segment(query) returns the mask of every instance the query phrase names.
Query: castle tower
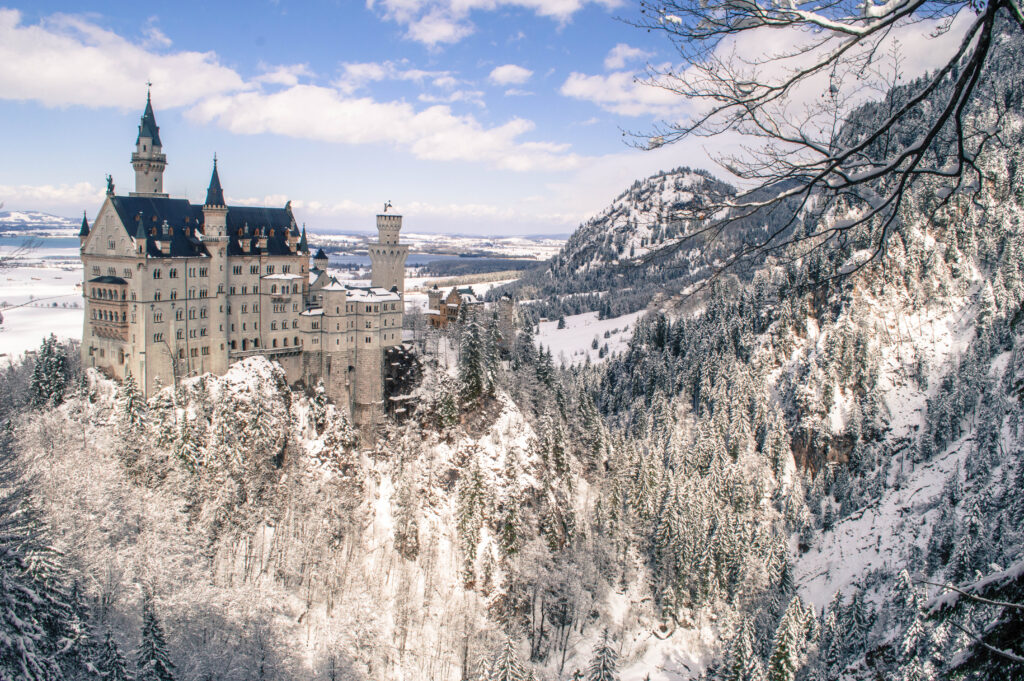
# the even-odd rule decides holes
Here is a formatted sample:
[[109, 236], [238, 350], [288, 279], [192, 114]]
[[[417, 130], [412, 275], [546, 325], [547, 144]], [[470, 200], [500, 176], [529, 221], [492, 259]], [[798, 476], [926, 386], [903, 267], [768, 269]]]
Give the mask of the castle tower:
[[135, 192], [130, 193], [130, 196], [149, 196], [167, 198], [167, 194], [163, 193], [163, 174], [166, 164], [166, 155], [161, 153], [162, 147], [159, 135], [159, 128], [156, 124], [149, 92], [147, 90], [147, 104], [139, 126], [136, 149], [131, 158], [136, 177], [135, 184]]
[[[321, 247], [314, 256], [313, 261], [314, 268], [322, 271], [326, 271], [328, 267], [329, 261], [328, 257]], [[305, 240], [305, 232], [303, 229], [303, 240]], [[304, 250], [308, 253], [308, 245]]]
[[85, 211], [83, 211], [83, 219], [79, 234], [80, 242], [80, 246], [83, 247], [87, 238], [89, 233], [89, 227]]
[[372, 286], [387, 289], [397, 288], [398, 293], [404, 296], [404, 273], [405, 263], [408, 253], [408, 245], [399, 245], [399, 235], [402, 224], [402, 215], [386, 214], [390, 203], [385, 206], [385, 214], [377, 214], [378, 244], [369, 244], [368, 251], [372, 266], [371, 281]]
[[209, 370], [218, 375], [226, 372], [228, 363], [229, 329], [227, 294], [228, 269], [227, 254], [228, 239], [226, 221], [228, 211], [219, 177], [215, 154], [213, 169], [203, 209], [204, 223], [204, 230], [201, 238], [210, 256], [210, 278], [211, 288], [215, 285], [214, 302], [210, 307], [210, 329], [211, 341], [215, 346], [220, 345], [221, 351], [212, 352]]

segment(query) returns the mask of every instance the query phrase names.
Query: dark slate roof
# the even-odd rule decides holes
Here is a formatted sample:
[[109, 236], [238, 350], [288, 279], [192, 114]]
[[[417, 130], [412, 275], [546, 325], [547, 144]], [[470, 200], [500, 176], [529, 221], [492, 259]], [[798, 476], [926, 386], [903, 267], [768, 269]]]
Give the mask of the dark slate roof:
[[123, 285], [127, 284], [126, 280], [120, 277], [108, 275], [96, 277], [88, 281], [88, 283], [114, 284]]
[[303, 226], [300, 239], [299, 246], [299, 250], [305, 253], [308, 253], [308, 246], [306, 234], [305, 226]]
[[139, 132], [136, 143], [137, 145], [142, 137], [150, 137], [153, 146], [162, 146], [159, 136], [159, 127], [156, 125], [154, 112], [152, 106], [149, 93], [147, 91], [147, 103], [139, 128]]
[[314, 257], [314, 260], [324, 259], [328, 259], [328, 257], [325, 253], [321, 247], [317, 252]]
[[83, 219], [82, 224], [80, 230], [79, 236], [82, 237], [88, 236], [89, 232], [89, 227], [86, 215], [83, 210]]
[[[147, 239], [146, 253], [151, 257], [199, 257], [208, 255], [207, 247], [198, 239], [204, 231], [203, 207], [190, 204], [189, 200], [147, 196], [112, 196], [111, 201], [129, 235]], [[236, 207], [228, 206], [227, 219], [228, 255], [244, 255], [241, 243], [250, 242], [249, 254], [284, 255], [292, 254], [287, 241], [288, 233], [296, 227], [288, 209], [242, 206]], [[156, 242], [169, 238], [171, 243], [169, 254], [164, 254]], [[267, 239], [265, 248], [259, 248], [259, 239], [265, 235]], [[166, 220], [167, 226], [166, 233], [163, 226]]]
[[215, 155], [213, 169], [206, 197], [205, 205], [214, 206], [225, 206], [225, 201], [224, 196], [219, 177], [217, 166], [216, 156]]

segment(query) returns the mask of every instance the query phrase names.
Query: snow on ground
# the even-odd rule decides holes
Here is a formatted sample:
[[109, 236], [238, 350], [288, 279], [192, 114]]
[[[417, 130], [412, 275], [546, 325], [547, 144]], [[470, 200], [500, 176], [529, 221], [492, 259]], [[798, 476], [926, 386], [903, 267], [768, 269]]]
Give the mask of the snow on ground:
[[[958, 462], [962, 465], [973, 436], [970, 432], [933, 459], [910, 470], [910, 448], [925, 418], [928, 398], [934, 396], [951, 360], [965, 350], [973, 337], [976, 308], [967, 296], [951, 300], [949, 304], [929, 306], [910, 314], [871, 303], [873, 321], [885, 340], [879, 381], [889, 413], [889, 442], [895, 446], [892, 456], [893, 474], [902, 468], [907, 476], [906, 483], [898, 489], [889, 490], [881, 499], [837, 523], [833, 530], [822, 534], [809, 552], [798, 559], [795, 572], [802, 594], [820, 611], [838, 589], [848, 593], [852, 583], [875, 569], [900, 570], [914, 546], [924, 549], [934, 520], [934, 500], [941, 492], [947, 478]], [[926, 360], [929, 368], [928, 390], [921, 391], [904, 373], [915, 352]]]
[[14, 357], [39, 347], [44, 337], [53, 332], [60, 339], [74, 338], [80, 340], [83, 327], [83, 316], [81, 292], [82, 267], [44, 267], [19, 267], [0, 270], [0, 312], [3, 316], [3, 322], [0, 326], [0, 356]]
[[[631, 337], [635, 322], [646, 312], [640, 311], [618, 317], [600, 320], [596, 311], [565, 317], [566, 329], [557, 329], [558, 321], [540, 322], [540, 330], [534, 340], [546, 349], [550, 348], [556, 364], [570, 366], [585, 362], [589, 356], [591, 362], [600, 362], [599, 351], [607, 343], [609, 353], [615, 354], [625, 350]], [[592, 347], [595, 336], [598, 341], [598, 350]]]
[[81, 308], [70, 308], [36, 307], [26, 306], [3, 311], [4, 320], [0, 328], [0, 357], [22, 355], [25, 351], [38, 349], [45, 337], [52, 333], [60, 340], [71, 338], [80, 339], [83, 331], [83, 312]]

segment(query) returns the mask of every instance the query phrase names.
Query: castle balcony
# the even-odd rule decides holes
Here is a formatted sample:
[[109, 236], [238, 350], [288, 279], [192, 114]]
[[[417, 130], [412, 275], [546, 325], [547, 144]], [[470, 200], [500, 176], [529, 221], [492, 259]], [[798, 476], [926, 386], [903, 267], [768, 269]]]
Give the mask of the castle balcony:
[[286, 356], [299, 356], [303, 351], [303, 345], [274, 348], [260, 348], [245, 350], [229, 350], [229, 357], [232, 359], [238, 359], [248, 357], [261, 355], [270, 358]]
[[140, 154], [134, 151], [131, 155], [131, 159], [133, 163], [138, 162], [166, 162], [166, 155], [162, 153], [154, 153]]

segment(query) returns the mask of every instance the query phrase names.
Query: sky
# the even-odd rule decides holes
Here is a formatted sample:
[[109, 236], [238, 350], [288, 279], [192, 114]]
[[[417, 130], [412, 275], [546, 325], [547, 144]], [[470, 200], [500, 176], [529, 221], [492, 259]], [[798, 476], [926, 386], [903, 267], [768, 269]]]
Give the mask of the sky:
[[0, 142], [5, 163], [0, 164], [0, 198], [5, 210], [35, 209], [66, 216], [96, 215], [109, 172], [120, 195], [135, 189], [130, 161], [149, 82], [167, 163], [163, 191], [200, 203], [205, 196], [214, 153], [229, 204], [282, 206], [290, 199], [296, 219], [318, 232], [367, 231], [387, 200], [402, 214], [408, 231], [495, 235], [568, 233], [639, 178], [684, 164], [726, 175], [711, 158], [722, 150], [715, 139], [701, 138], [647, 152], [628, 145], [622, 132], [648, 133], [660, 121], [681, 121], [688, 107], [678, 96], [636, 82], [648, 66], [670, 64], [676, 52], [664, 37], [628, 25], [638, 6], [625, 0], [424, 0], [191, 2], [58, 2], [34, 0], [18, 5], [0, 5]]

